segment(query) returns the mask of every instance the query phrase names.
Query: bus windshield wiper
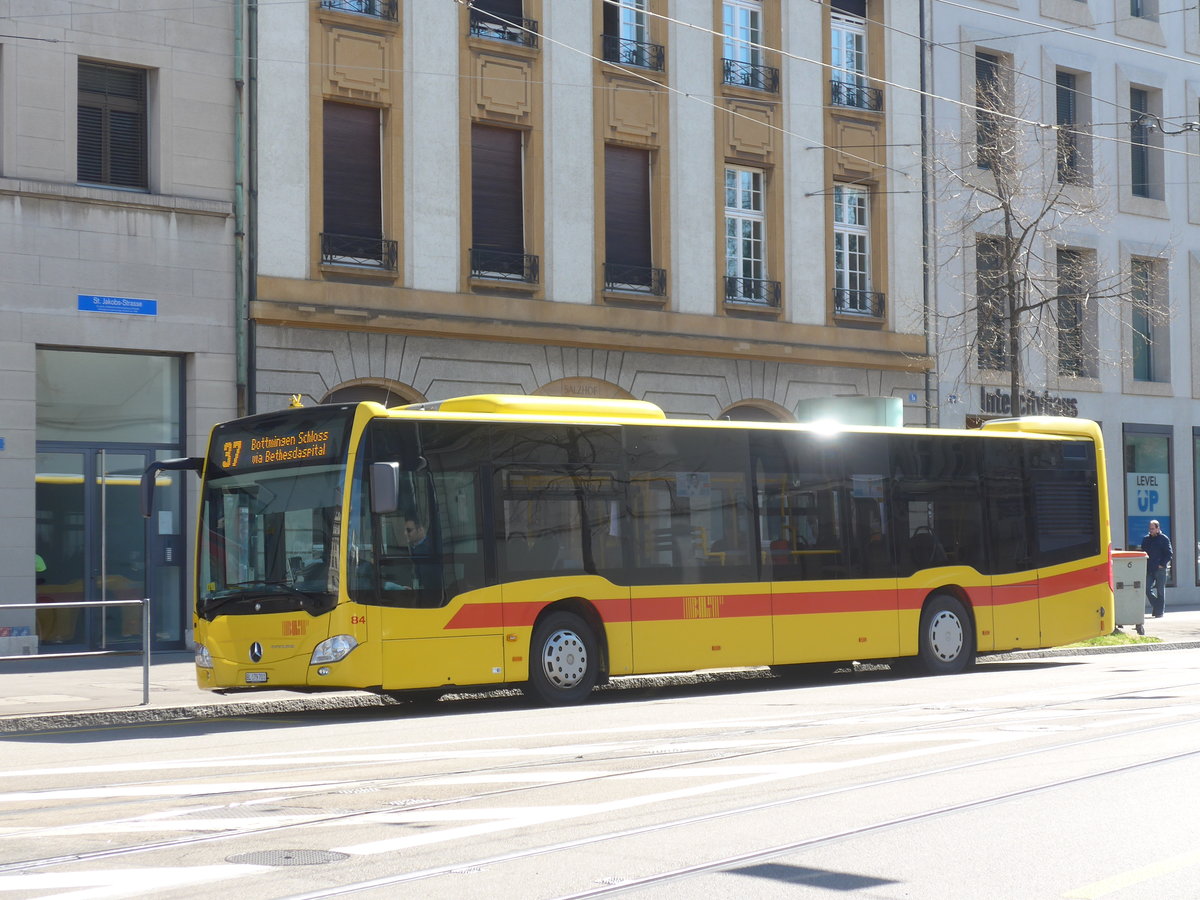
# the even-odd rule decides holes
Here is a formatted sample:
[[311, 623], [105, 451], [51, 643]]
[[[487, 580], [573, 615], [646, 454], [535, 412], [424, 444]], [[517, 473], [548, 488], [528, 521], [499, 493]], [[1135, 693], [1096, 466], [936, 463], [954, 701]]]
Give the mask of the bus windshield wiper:
[[211, 611], [232, 601], [245, 598], [253, 592], [244, 589], [253, 588], [283, 588], [284, 592], [312, 602], [317, 599], [312, 593], [301, 590], [288, 581], [284, 580], [260, 580], [229, 583], [222, 592], [226, 596], [216, 597], [211, 597], [206, 605], [206, 610]]

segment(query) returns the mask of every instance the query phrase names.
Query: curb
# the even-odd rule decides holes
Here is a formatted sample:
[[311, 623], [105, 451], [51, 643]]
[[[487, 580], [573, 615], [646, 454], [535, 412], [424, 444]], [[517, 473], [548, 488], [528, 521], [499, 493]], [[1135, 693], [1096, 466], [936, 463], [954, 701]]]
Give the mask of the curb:
[[129, 707], [108, 710], [20, 715], [15, 717], [0, 717], [0, 735], [84, 728], [239, 717], [264, 714], [275, 714], [375, 707], [393, 705], [392, 701], [370, 694], [356, 695], [325, 695], [320, 697], [207, 704], [193, 706]]
[[[0, 735], [16, 735], [75, 729], [176, 722], [292, 713], [405, 706], [407, 702], [370, 694], [341, 694], [336, 693], [283, 700], [255, 700], [187, 706], [129, 707], [108, 710], [37, 714], [0, 717]], [[677, 674], [622, 676], [613, 683], [599, 687], [598, 691], [765, 679], [775, 677], [767, 666], [745, 669], [705, 671]], [[984, 654], [977, 659], [980, 664], [1001, 662], [1134, 652], [1200, 649], [1200, 641], [1179, 641], [1095, 647], [1071, 647]], [[495, 691], [446, 693], [446, 697], [485, 696], [514, 689], [499, 688]]]
[[1118, 653], [1188, 649], [1200, 649], [1200, 641], [1179, 641], [1175, 642], [1154, 642], [1108, 646], [1090, 647], [1069, 647], [1022, 651], [1012, 651], [1001, 653], [984, 655], [979, 657], [980, 662], [1051, 658], [1056, 657], [1109, 654]]

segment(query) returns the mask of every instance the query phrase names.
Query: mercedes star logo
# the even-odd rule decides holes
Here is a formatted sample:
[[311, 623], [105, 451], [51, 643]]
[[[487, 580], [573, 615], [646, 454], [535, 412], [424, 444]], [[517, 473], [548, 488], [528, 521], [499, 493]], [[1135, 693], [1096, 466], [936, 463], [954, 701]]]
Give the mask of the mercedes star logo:
[[253, 642], [250, 648], [249, 653], [251, 661], [257, 663], [262, 659], [263, 653], [262, 645], [258, 642]]

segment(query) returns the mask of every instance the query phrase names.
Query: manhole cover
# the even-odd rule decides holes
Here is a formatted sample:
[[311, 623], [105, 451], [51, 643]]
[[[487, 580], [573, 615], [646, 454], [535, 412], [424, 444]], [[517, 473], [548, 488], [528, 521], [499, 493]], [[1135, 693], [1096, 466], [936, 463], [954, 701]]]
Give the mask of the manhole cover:
[[349, 854], [328, 851], [299, 849], [301, 850], [277, 850], [247, 853], [226, 857], [228, 863], [281, 867], [292, 866], [320, 865], [347, 859]]

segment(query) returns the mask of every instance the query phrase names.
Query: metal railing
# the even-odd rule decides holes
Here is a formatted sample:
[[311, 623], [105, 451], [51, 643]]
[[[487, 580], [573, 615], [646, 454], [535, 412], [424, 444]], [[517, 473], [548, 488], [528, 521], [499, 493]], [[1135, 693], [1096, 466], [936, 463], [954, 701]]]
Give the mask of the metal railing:
[[609, 62], [660, 71], [664, 69], [664, 49], [661, 45], [604, 34], [602, 38], [602, 46], [603, 58]]
[[350, 12], [374, 17], [394, 22], [398, 20], [398, 5], [397, 0], [320, 0], [320, 8], [338, 11]]
[[833, 296], [835, 313], [842, 315], [852, 315], [882, 319], [885, 311], [885, 297], [884, 293], [862, 290], [834, 289]]
[[842, 81], [834, 79], [830, 81], [830, 105], [875, 111], [881, 111], [883, 107], [883, 91], [877, 88]]
[[321, 264], [362, 266], [392, 271], [397, 269], [398, 241], [388, 239], [327, 233], [322, 233], [320, 237], [321, 245]]
[[142, 705], [150, 705], [149, 695], [151, 652], [150, 598], [142, 598], [135, 600], [88, 601], [56, 601], [47, 603], [7, 604], [0, 605], [0, 613], [22, 609], [42, 611], [85, 608], [101, 608], [141, 606], [142, 646], [140, 650], [107, 650], [63, 652], [0, 656], [0, 662], [17, 661], [130, 655], [139, 652], [142, 656]]
[[742, 303], [773, 308], [779, 308], [781, 295], [781, 283], [777, 281], [733, 276], [725, 276], [725, 301], [730, 302]]
[[660, 268], [604, 263], [604, 291], [649, 294], [653, 296], [663, 296], [666, 292], [666, 271]]
[[470, 262], [470, 277], [477, 278], [537, 284], [539, 276], [539, 258], [535, 255], [506, 251], [470, 248], [469, 252]]
[[741, 86], [772, 93], [778, 91], [779, 75], [778, 69], [769, 66], [725, 58], [723, 62], [723, 82], [728, 85]]
[[521, 44], [535, 49], [538, 45], [537, 20], [525, 18], [517, 18], [502, 20], [484, 11], [472, 8], [470, 12], [469, 29], [470, 36]]

